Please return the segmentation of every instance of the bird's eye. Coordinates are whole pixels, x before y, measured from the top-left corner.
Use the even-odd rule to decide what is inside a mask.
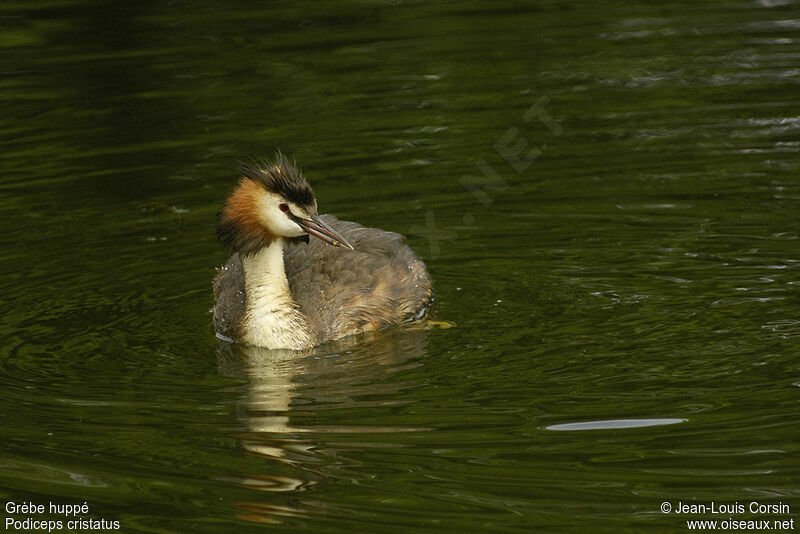
[[[289,212],[289,208],[288,204],[284,203],[280,203],[279,208],[282,212],[287,213]]]

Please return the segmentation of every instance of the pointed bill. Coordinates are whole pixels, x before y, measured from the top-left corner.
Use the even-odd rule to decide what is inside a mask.
[[[352,250],[356,249],[342,236],[320,218],[312,214],[311,219],[295,218],[295,220],[308,234],[318,238],[333,246],[338,246]]]

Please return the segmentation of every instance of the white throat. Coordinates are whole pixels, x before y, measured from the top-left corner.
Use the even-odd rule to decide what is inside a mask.
[[[261,249],[254,255],[242,258],[245,279],[246,309],[241,340],[249,344],[273,349],[284,348],[298,350],[312,347],[314,343],[314,334],[307,319],[291,295],[284,267],[284,240],[278,237],[268,246]]]

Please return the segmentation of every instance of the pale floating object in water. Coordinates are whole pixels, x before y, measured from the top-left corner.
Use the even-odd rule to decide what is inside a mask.
[[[655,419],[625,419],[592,421],[551,425],[544,428],[547,430],[564,431],[597,430],[606,430],[636,428],[669,425],[686,422],[689,420],[680,418],[659,418]]]

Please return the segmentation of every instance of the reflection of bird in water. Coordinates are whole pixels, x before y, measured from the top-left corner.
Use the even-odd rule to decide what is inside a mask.
[[[346,340],[331,343],[315,351],[320,357],[299,357],[297,352],[289,350],[270,350],[260,347],[220,342],[217,347],[219,371],[224,376],[244,379],[246,384],[235,406],[238,424],[233,436],[247,454],[247,462],[233,462],[223,479],[252,491],[236,503],[237,517],[248,521],[262,523],[281,523],[288,517],[302,517],[314,513],[314,505],[301,498],[298,493],[318,484],[336,484],[343,470],[359,463],[344,452],[352,448],[352,443],[336,438],[344,433],[365,437],[360,442],[371,448],[382,442],[388,447],[398,447],[397,435],[412,432],[430,432],[431,428],[405,424],[388,426],[374,420],[364,423],[363,416],[382,409],[391,418],[397,397],[405,398],[413,384],[403,373],[424,364],[428,346],[428,329],[414,326],[364,334],[356,346]],[[291,499],[278,498],[275,492],[298,497]]]
[[[258,167],[243,167],[243,175],[220,214],[218,237],[233,253],[227,264],[219,270],[214,282],[214,327],[219,334],[247,344],[270,348],[307,349],[323,342],[412,320],[423,316],[433,296],[431,279],[424,265],[402,241],[402,235],[335,219],[332,215],[318,215],[314,193],[300,171],[279,153],[275,162]]]

